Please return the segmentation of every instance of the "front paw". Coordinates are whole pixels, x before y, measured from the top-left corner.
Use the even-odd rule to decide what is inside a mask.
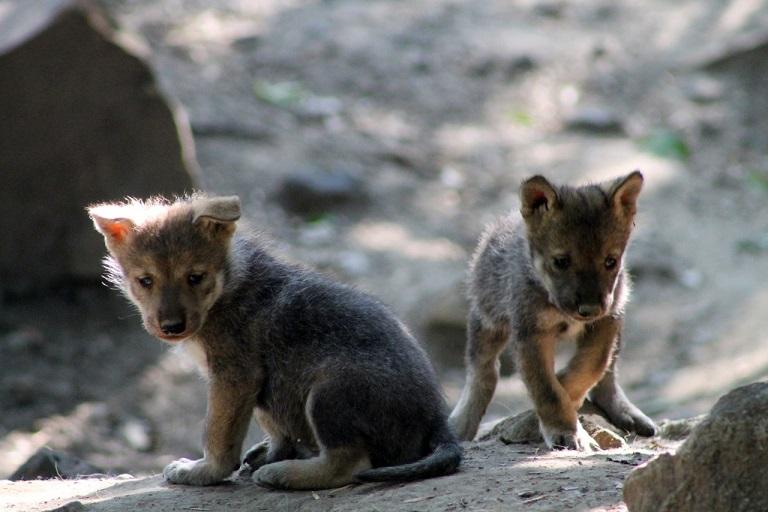
[[[164,479],[170,483],[177,484],[203,486],[218,483],[225,479],[233,471],[223,471],[204,459],[193,460],[183,459],[179,459],[166,466],[163,472]]]
[[[288,470],[287,465],[283,462],[275,462],[260,467],[252,476],[253,481],[262,486],[274,489],[284,489],[288,487]]]
[[[560,427],[556,426],[546,425],[540,422],[540,430],[545,442],[550,449],[558,450],[565,449],[589,452],[601,450],[598,444],[585,430],[578,420],[574,429]]]

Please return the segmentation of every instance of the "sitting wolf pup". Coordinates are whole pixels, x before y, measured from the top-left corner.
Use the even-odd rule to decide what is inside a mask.
[[[578,411],[587,395],[617,427],[646,436],[655,435],[655,424],[627,399],[617,380],[616,362],[619,351],[624,310],[630,291],[629,278],[623,266],[625,250],[633,227],[637,199],[643,183],[642,173],[636,171],[626,176],[606,183],[575,188],[550,184],[544,177],[534,176],[521,185],[521,217],[514,214],[491,225],[482,237],[470,265],[468,290],[470,306],[466,355],[467,381],[450,421],[459,437],[470,440],[474,437],[497,384],[500,353],[512,338],[516,362],[538,415],[541,434],[549,447],[588,450],[596,445],[578,422]],[[576,340],[577,349],[568,366],[556,374],[554,366],[555,343],[561,339]]]
[[[268,438],[245,455],[257,483],[276,488],[317,489],[342,486],[354,481],[410,480],[448,474],[456,471],[461,459],[461,449],[447,425],[446,408],[431,365],[413,337],[385,306],[363,293],[272,257],[255,239],[235,233],[240,210],[238,197],[192,197],[171,202],[160,199],[91,206],[88,211],[98,231],[103,234],[111,257],[105,259],[109,276],[139,309],[146,329],[153,335],[172,344],[180,344],[196,355],[209,384],[203,459],[174,461],[165,468],[164,477],[171,483],[202,485],[218,483],[239,468],[242,445],[253,411]]]

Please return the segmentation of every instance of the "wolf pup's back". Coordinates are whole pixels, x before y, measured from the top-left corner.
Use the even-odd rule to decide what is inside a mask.
[[[178,201],[152,200],[99,205],[88,209],[97,229],[103,234],[110,254],[107,264],[110,277],[139,308],[147,331],[166,342],[183,345],[196,353],[209,386],[203,458],[193,461],[182,459],[167,465],[163,476],[172,483],[207,485],[223,480],[239,467],[243,440],[253,411],[268,438],[244,455],[256,482],[267,486],[297,489],[317,489],[341,486],[356,480],[408,480],[443,475],[455,472],[462,458],[460,447],[447,425],[445,405],[430,363],[414,339],[389,310],[371,297],[300,267],[287,264],[270,255],[256,239],[235,233],[240,210],[237,197],[215,198],[196,196]]]

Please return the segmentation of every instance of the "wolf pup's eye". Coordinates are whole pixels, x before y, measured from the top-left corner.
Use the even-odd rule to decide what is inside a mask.
[[[137,277],[137,281],[141,287],[147,289],[151,288],[153,284],[153,279],[149,276],[143,276],[138,278]]]
[[[608,256],[610,257],[606,257],[604,261],[604,265],[606,269],[610,270],[615,268],[617,264],[617,260],[615,258]]]
[[[571,261],[570,257],[566,255],[561,255],[563,256],[558,256],[554,257],[552,261],[555,268],[559,270],[566,270],[570,265]]]
[[[187,281],[190,286],[195,286],[200,284],[203,280],[205,276],[205,273],[190,273],[187,278]]]

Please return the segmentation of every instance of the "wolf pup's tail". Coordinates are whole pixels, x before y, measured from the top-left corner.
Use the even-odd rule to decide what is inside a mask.
[[[463,456],[463,451],[456,438],[444,422],[439,428],[432,440],[433,451],[425,457],[415,462],[401,465],[376,468],[365,470],[355,475],[358,480],[365,482],[392,481],[406,481],[417,480],[452,474],[457,470]]]

